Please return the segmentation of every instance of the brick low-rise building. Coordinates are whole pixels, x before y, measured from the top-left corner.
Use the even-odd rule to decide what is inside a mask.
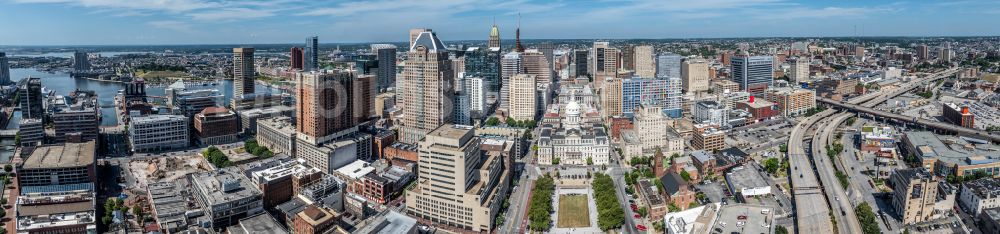
[[[953,124],[968,128],[973,128],[975,116],[971,113],[968,106],[961,106],[957,104],[953,103],[944,103],[942,106],[942,114],[945,120]]]
[[[223,107],[208,107],[193,116],[193,125],[198,142],[202,145],[218,145],[232,143],[237,141],[237,135],[239,132],[238,120],[235,113]]]

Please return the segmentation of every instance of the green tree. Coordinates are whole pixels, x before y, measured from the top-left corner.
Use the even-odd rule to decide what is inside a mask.
[[[861,224],[862,228],[862,232],[865,234],[880,234],[881,232],[879,227],[877,223],[878,222],[876,217],[870,206],[867,202],[863,202],[855,207],[855,212]]]
[[[591,157],[587,157],[586,161],[587,165],[593,165],[593,161]]]
[[[787,234],[789,233],[785,226],[777,226],[775,229],[775,234]]]
[[[597,205],[598,219],[598,226],[604,231],[620,228],[625,219],[623,210],[621,209],[621,205],[615,193],[616,188],[610,176],[602,173],[596,173],[593,182],[591,185],[594,192],[595,200]]]
[[[558,157],[553,157],[552,162],[553,165],[558,165],[560,161],[560,158]]]
[[[495,126],[499,125],[500,120],[496,117],[491,117],[483,124],[486,126]]]
[[[530,207],[528,212],[529,220],[529,225],[531,230],[543,232],[548,231],[551,225],[551,213],[553,212],[552,201],[552,197],[554,190],[554,180],[548,176],[544,176],[535,181],[534,187],[532,191],[533,194],[529,203]]]
[[[4,166],[4,171],[9,174],[13,169],[12,165],[8,164]]]
[[[783,153],[787,153],[788,151],[788,145],[786,144],[781,144],[779,147],[779,151]]]
[[[773,174],[778,171],[779,167],[780,167],[778,158],[769,158],[765,160],[764,161],[764,168],[768,173]]]
[[[690,174],[686,171],[681,171],[680,176],[686,181],[690,181],[691,179],[691,178]]]

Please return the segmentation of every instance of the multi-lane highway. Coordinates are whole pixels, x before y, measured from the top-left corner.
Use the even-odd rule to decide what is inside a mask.
[[[794,127],[789,138],[788,156],[791,165],[792,191],[796,205],[796,217],[799,233],[833,233],[833,226],[828,215],[833,214],[837,221],[837,229],[839,233],[860,233],[860,225],[852,209],[843,209],[854,206],[846,199],[837,199],[842,197],[847,198],[845,191],[838,183],[835,174],[835,163],[825,159],[825,145],[831,140],[829,136],[834,133],[837,125],[851,115],[838,115],[832,120],[822,121],[820,129],[813,136],[812,162],[802,144],[808,131],[819,122],[834,115],[838,111],[830,109],[806,118]],[[835,102],[840,105],[870,108],[884,101],[902,94],[922,84],[949,76],[957,72],[959,68],[954,68],[936,73],[911,82],[888,92],[874,92],[857,97],[847,102]],[[832,100],[817,97],[818,101],[829,104],[834,104]],[[813,162],[816,166],[814,171]]]
[[[960,135],[972,136],[980,138],[986,138],[996,142],[1000,142],[1000,135],[995,135],[985,131],[964,127],[948,123],[945,123],[927,119],[919,118],[877,110],[872,108],[854,104],[844,103],[824,98],[817,98],[818,101],[843,109],[848,109],[853,111],[895,120],[905,122],[911,123],[932,128],[956,133]]]
[[[807,131],[817,122],[815,121],[835,112],[832,110],[826,110],[805,119],[794,127],[789,138],[788,149],[788,156],[790,163],[790,173],[792,185],[792,193],[795,204],[795,210],[798,233],[833,233],[833,226],[829,216],[830,210],[819,181],[816,177],[811,163],[802,144]]]
[[[860,225],[853,209],[854,204],[850,204],[845,188],[841,187],[838,179],[835,174],[837,170],[835,161],[831,161],[826,155],[826,146],[831,145],[835,139],[834,135],[840,123],[853,115],[847,113],[834,114],[833,117],[822,120],[818,126],[817,135],[813,138],[812,145],[812,153],[822,184],[826,186],[824,190],[837,221],[838,229],[842,233],[861,233]],[[834,158],[839,160],[839,156]],[[836,153],[840,155],[841,151]]]

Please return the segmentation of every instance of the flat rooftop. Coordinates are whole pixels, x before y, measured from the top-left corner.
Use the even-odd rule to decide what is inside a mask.
[[[353,233],[380,234],[389,234],[408,233],[415,228],[417,221],[413,218],[391,210],[383,216],[374,218],[374,221],[368,225],[361,228]]]
[[[666,214],[664,217],[665,228],[671,232],[669,233],[682,234],[693,234],[708,233],[710,228],[714,221],[718,213],[718,210],[721,203],[712,203],[700,206],[681,211]]]
[[[641,190],[642,195],[644,196],[646,201],[648,201],[650,206],[656,206],[663,205],[664,201],[663,197],[659,193],[659,191],[656,185],[652,183],[649,179],[644,179],[639,181],[639,185]]]
[[[256,183],[264,183],[288,176],[314,173],[318,173],[321,171],[316,168],[307,166],[304,159],[297,159],[281,163],[281,164],[261,170],[251,172],[251,179]]]
[[[345,176],[351,179],[358,179],[362,177],[375,171],[375,168],[368,163],[362,160],[355,160],[355,161],[336,170],[336,172]]]
[[[252,185],[248,179],[236,172],[230,171],[233,169],[225,168],[218,171],[194,174],[191,177],[192,186],[197,189],[196,191],[203,194],[204,201],[206,206],[210,206],[229,202],[250,197],[263,195],[256,186]]]
[[[146,116],[131,117],[130,124],[138,124],[153,123],[167,121],[188,121],[187,117],[180,115],[150,115]]]
[[[265,212],[254,216],[245,218],[240,220],[238,225],[229,227],[227,231],[231,234],[253,234],[258,233],[281,234],[288,234],[289,232],[282,227],[272,216]]]
[[[770,186],[762,176],[752,168],[744,166],[740,167],[734,168],[726,175],[728,183],[732,186],[732,188],[737,190],[745,188],[749,189],[756,188],[768,187]]]
[[[43,146],[34,150],[30,156],[26,159],[22,165],[22,169],[35,169],[58,168],[81,167],[94,165],[95,161],[95,141],[89,141],[84,143],[66,143],[62,145]]]
[[[282,116],[283,117],[278,117],[261,119],[257,121],[258,126],[265,126],[280,132],[285,133],[295,133],[296,129],[293,125],[291,118]]]
[[[981,179],[965,182],[961,185],[968,188],[980,198],[986,198],[990,197],[994,198],[1000,196],[1000,179],[992,178],[984,178]]]
[[[936,159],[949,164],[953,164],[961,166],[985,164],[995,162],[1000,159],[1000,148],[992,144],[980,144],[974,140],[970,141],[968,138],[945,135],[940,135],[927,131],[908,131],[903,134],[905,140],[910,145],[914,146],[918,152],[913,152],[918,156],[924,159]]]

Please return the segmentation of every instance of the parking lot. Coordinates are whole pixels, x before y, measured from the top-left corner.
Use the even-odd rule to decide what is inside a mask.
[[[726,194],[727,190],[723,184],[716,182],[710,183],[699,183],[694,185],[697,191],[702,192],[708,200],[712,203],[722,202],[723,198],[730,200]],[[703,200],[698,202],[704,202]]]
[[[738,147],[742,149],[754,149],[769,148],[769,146],[776,146],[787,140],[787,136],[789,135],[792,128],[791,124],[787,121],[777,121],[769,125],[752,128],[740,128],[734,129],[728,132],[726,140],[727,145]],[[756,152],[747,152],[751,154]]]

